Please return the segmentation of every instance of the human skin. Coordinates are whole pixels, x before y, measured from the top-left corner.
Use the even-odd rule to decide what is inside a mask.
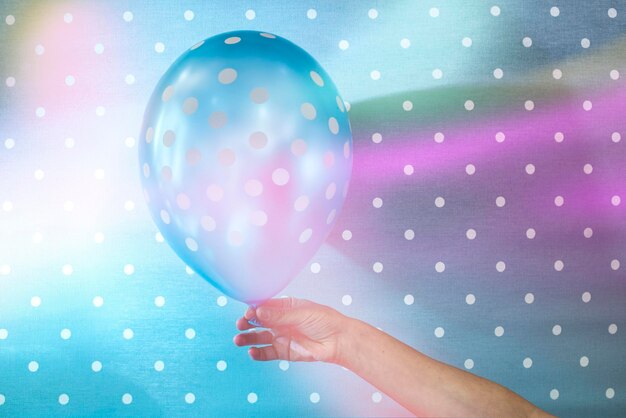
[[[258,307],[250,307],[236,323],[238,330],[245,331],[234,336],[234,343],[239,346],[251,346],[248,351],[251,358],[258,361],[284,360],[291,361],[320,361],[340,365],[354,372],[418,416],[478,417],[553,417],[517,394],[496,383],[431,358],[361,320],[348,317],[329,307],[306,300],[293,298],[271,299]]]

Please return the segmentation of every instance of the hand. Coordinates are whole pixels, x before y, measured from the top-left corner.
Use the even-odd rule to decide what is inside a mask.
[[[306,300],[293,298],[271,299],[257,308],[249,307],[244,316],[236,321],[236,326],[241,331],[253,330],[249,332],[240,333],[234,337],[234,343],[239,346],[253,346],[248,351],[251,358],[260,361],[276,360],[299,361],[319,361],[333,363],[338,363],[340,342],[340,337],[348,318],[332,308]],[[261,331],[256,327],[267,328]]]

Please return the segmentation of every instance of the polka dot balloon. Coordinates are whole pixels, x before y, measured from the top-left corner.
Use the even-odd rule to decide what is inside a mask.
[[[313,57],[289,41],[273,34],[253,31],[234,31],[209,38],[196,44],[177,59],[159,81],[148,104],[144,117],[139,148],[140,173],[147,202],[154,220],[165,239],[185,263],[228,296],[250,304],[260,303],[279,293],[309,261],[331,230],[346,197],[352,166],[352,134],[345,105],[330,77]]]

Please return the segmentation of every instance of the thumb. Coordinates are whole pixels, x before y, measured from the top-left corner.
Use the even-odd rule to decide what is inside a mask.
[[[305,303],[299,299],[291,298],[282,298],[282,299],[270,301],[256,308],[256,317],[263,327],[289,326],[298,325],[305,321],[310,316],[311,312],[304,307]]]

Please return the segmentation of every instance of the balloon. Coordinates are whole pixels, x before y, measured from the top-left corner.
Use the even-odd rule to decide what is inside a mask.
[[[181,259],[196,272],[228,296],[250,304],[261,303],[280,292],[308,262],[324,241],[334,224],[347,194],[352,165],[352,134],[347,111],[334,83],[317,61],[301,48],[280,36],[254,31],[234,31],[214,36],[198,43],[181,55],[160,79],[148,103],[140,133],[139,158],[143,190],[152,216],[163,236]]]

